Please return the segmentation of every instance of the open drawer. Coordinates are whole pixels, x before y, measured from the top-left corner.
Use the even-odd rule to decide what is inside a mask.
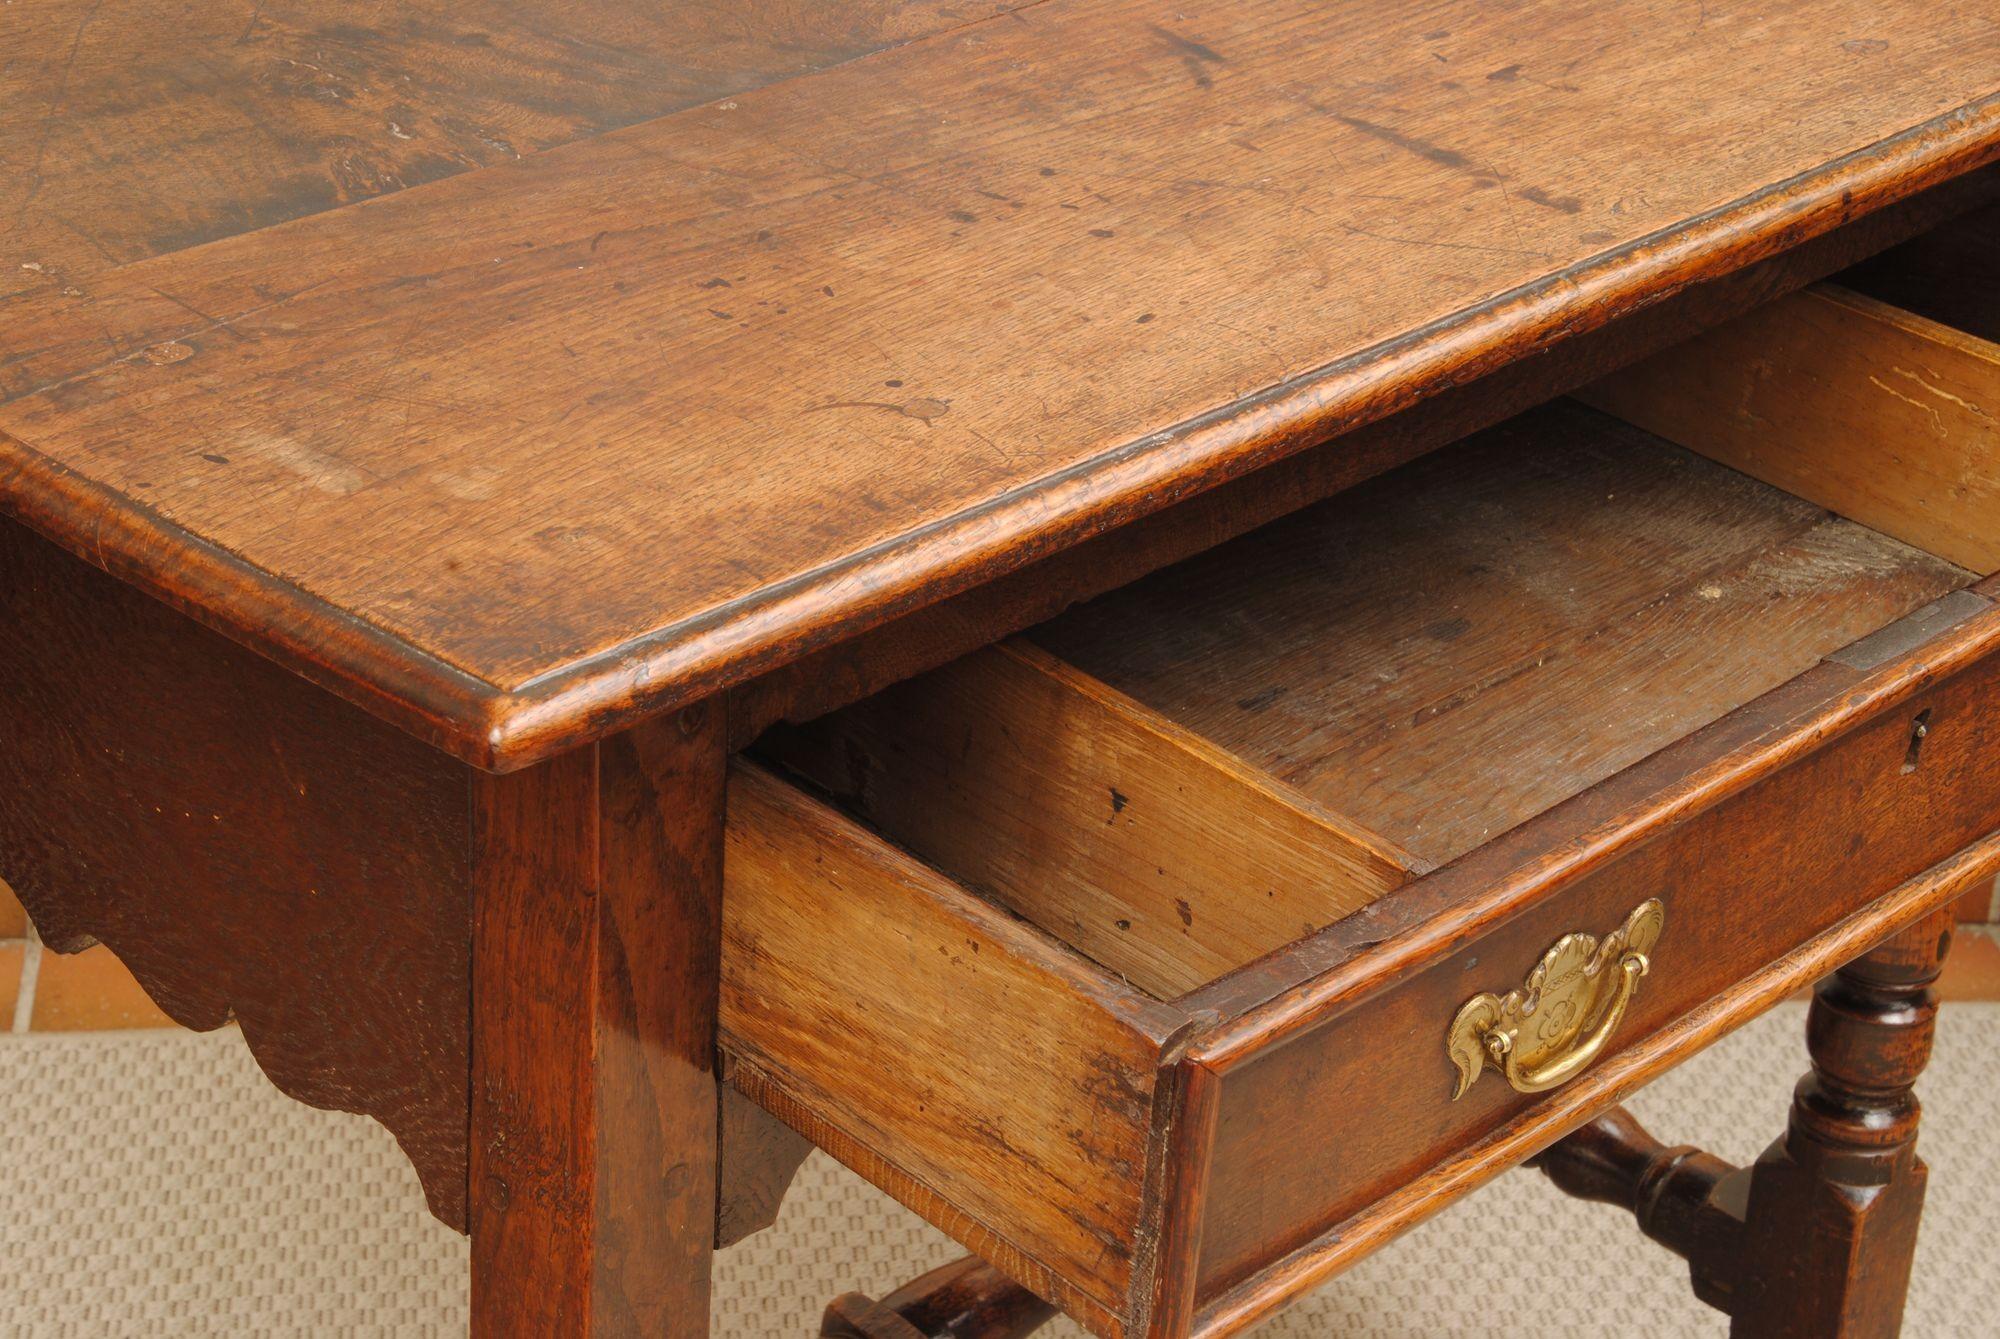
[[[1961,539],[2000,536],[2000,493],[1965,481],[1966,428],[1929,436],[1824,403],[1969,351],[1946,385],[1975,414],[2000,413],[2000,357],[1971,337],[1842,293],[1786,299],[1822,325],[1752,375],[1786,388],[1747,402],[1711,384],[1742,361],[1711,352],[1727,329],[1572,400],[1550,405],[826,719],[772,734],[733,777],[726,877],[724,1039],[738,1087],[981,1254],[1104,1335],[1229,1333],[1596,1113],[1658,1071],[2000,867],[2000,554]],[[1879,318],[1919,343],[1870,352],[1855,333]],[[1785,442],[1772,422],[1786,408],[1820,416]],[[1864,499],[1829,484],[1832,458],[1868,485]]]

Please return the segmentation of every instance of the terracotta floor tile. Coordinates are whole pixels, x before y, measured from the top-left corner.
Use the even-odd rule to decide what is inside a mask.
[[[1965,896],[1958,905],[1958,916],[1962,923],[1991,923],[1997,919],[1995,915],[1996,901],[2000,901],[2000,884],[1984,886]]]
[[[42,952],[30,1026],[35,1031],[99,1030],[172,1026],[171,1020],[159,1011],[115,955],[101,945],[74,955]]]
[[[1954,943],[1938,992],[1945,1000],[2000,1000],[2000,938],[1992,928],[1983,927],[1961,927],[1955,937]]]
[[[27,921],[25,911],[4,880],[0,880],[0,941],[25,938]]]
[[[17,1000],[22,967],[26,946],[24,942],[17,940],[11,942],[0,942],[0,1034],[10,1032]]]

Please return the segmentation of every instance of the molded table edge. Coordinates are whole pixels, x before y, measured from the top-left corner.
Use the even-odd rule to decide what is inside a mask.
[[[1635,312],[1702,280],[1736,270],[2000,159],[2000,92],[1788,179],[1335,361],[1210,414],[1168,427],[876,546],[510,688],[489,683],[193,534],[143,505],[61,466],[13,437],[0,432],[0,513],[13,515],[71,552],[475,767],[510,772],[740,683],[1308,447],[1396,414],[1428,396]]]

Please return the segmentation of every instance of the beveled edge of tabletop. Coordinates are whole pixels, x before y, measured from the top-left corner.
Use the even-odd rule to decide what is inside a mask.
[[[1255,393],[1217,411],[1162,429],[873,547],[504,690],[349,612],[302,590],[0,432],[0,512],[12,515],[74,554],[472,766],[510,772],[734,686],[1306,448],[1400,412],[1424,398],[1660,301],[1687,286],[1737,270],[1941,183],[2000,161],[2000,95],[1990,95],[1859,150]]]

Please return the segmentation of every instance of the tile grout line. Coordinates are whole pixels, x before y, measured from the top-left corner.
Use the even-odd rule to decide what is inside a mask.
[[[11,1029],[13,1034],[25,1034],[31,1031],[34,1001],[43,947],[31,922],[27,927]]]

